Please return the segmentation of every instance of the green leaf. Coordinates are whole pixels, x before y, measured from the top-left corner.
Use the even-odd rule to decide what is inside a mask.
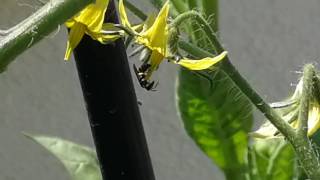
[[[39,135],[24,134],[28,137],[44,147],[45,148],[59,159],[65,167],[71,176],[73,180],[102,180],[102,178],[97,159],[95,151],[93,149],[68,141],[55,137],[51,137]]]
[[[247,133],[251,130],[252,122],[251,104],[246,97],[245,98],[239,90],[234,84],[222,71],[214,71],[209,74],[212,79],[212,84],[209,83],[207,79],[199,76],[193,72],[182,69],[180,70],[177,89],[178,107],[186,130],[191,137],[202,150],[225,172],[227,179],[244,179],[244,171],[248,140]]]
[[[250,153],[256,156],[253,158],[248,158],[256,162],[250,162],[256,164],[255,169],[251,169],[251,171],[255,171],[251,174],[255,174],[254,179],[261,180],[291,180],[295,177],[296,173],[295,171],[296,165],[295,153],[291,146],[285,140],[281,139],[257,139],[253,144],[252,150],[251,148]]]

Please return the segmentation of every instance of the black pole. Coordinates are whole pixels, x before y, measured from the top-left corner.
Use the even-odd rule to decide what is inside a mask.
[[[103,45],[86,36],[81,42],[74,52],[79,76],[88,113],[89,119],[103,178],[105,180],[155,180],[144,133],[135,93],[128,64],[126,52],[122,40],[117,40],[114,44]],[[110,1],[109,7],[106,16],[106,22],[118,22],[114,2]]]

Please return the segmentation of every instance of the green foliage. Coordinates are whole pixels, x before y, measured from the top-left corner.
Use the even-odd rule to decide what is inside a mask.
[[[251,107],[250,103],[234,85],[234,83],[222,72],[215,71],[210,74],[212,78],[213,86],[205,79],[189,71],[182,69],[179,74],[178,86],[177,87],[178,106],[182,120],[188,133],[199,146],[225,173],[227,177],[238,177],[244,177],[245,163],[248,140],[247,134],[250,130],[252,125],[252,120]]]
[[[102,180],[102,178],[97,159],[95,151],[92,149],[78,144],[58,138],[39,135],[34,135],[26,134],[26,136],[33,140],[37,143],[41,145],[59,159],[65,167],[71,176],[72,180]]]
[[[296,175],[295,168],[296,170],[296,163],[295,154],[293,148],[285,140],[281,139],[256,139],[249,151],[249,154],[250,174],[251,179],[256,180],[292,180]]]

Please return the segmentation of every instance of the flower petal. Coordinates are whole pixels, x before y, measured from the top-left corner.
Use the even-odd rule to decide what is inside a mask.
[[[191,70],[202,70],[210,68],[210,67],[219,62],[227,55],[227,51],[224,51],[219,55],[213,58],[209,57],[198,60],[184,59],[179,60],[181,61],[176,62],[176,64],[178,64]]]
[[[149,49],[158,51],[158,52],[164,56],[167,56],[167,51],[168,31],[168,27],[167,20],[169,13],[169,1],[167,1],[162,8],[159,13],[152,26],[147,30],[143,32],[138,36],[137,35],[136,41],[137,43],[142,44],[148,47]]]
[[[318,129],[319,131],[320,125],[320,106],[318,102],[314,102],[310,104],[311,107],[309,108],[308,121],[308,128],[309,126],[308,132],[308,136],[310,136],[314,134]]]
[[[156,51],[152,51],[151,53],[150,60],[150,65],[151,65],[150,69],[147,73],[146,79],[150,79],[151,76],[154,71],[158,69],[159,66],[165,57],[161,54]]]
[[[108,6],[109,0],[95,0],[97,1],[93,4],[91,4],[89,5],[78,14],[72,18],[76,22],[84,24],[87,28],[87,31],[96,32],[96,33],[100,31],[102,27],[104,20],[104,16]],[[66,23],[66,26],[69,27],[68,25],[70,24]]]
[[[119,12],[121,23],[126,27],[130,29],[131,29],[131,25],[128,19],[125,9],[123,2],[123,0],[119,0]]]
[[[72,27],[69,34],[68,38],[67,47],[64,59],[68,61],[73,50],[80,42],[85,33],[86,28],[83,24],[79,23],[75,23]]]

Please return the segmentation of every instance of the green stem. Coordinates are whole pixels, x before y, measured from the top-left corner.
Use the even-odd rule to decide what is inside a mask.
[[[315,75],[314,66],[310,64],[308,64],[304,66],[303,77],[303,84],[301,97],[300,102],[299,112],[298,121],[298,136],[305,137],[307,137],[308,127],[308,121],[309,105],[312,94],[313,79]]]
[[[189,19],[193,19],[196,20],[203,29],[205,33],[208,37],[213,46],[218,54],[222,53],[224,50],[217,37],[214,31],[211,27],[209,23],[205,20],[202,15],[197,12],[192,10],[181,14],[174,19],[171,25],[171,27],[177,28],[185,21]]]
[[[202,0],[202,7],[204,14],[209,18],[213,20],[210,23],[211,28],[216,32],[217,32],[219,24],[219,20],[218,16],[219,12],[218,4],[218,0]]]
[[[293,128],[285,121],[282,119],[280,115],[263,100],[259,95],[249,84],[241,75],[237,70],[231,63],[227,57],[222,63],[222,67],[221,68],[233,81],[238,87],[248,98],[264,115],[265,117],[269,119],[272,124],[283,134],[286,138],[291,139],[295,136],[295,132]]]
[[[23,21],[19,27],[15,28],[7,35],[3,37],[0,41],[0,72],[3,72],[10,63],[20,54],[50,33],[56,29],[61,24],[78,12],[90,3],[94,2],[94,0],[51,0],[45,5],[33,14]]]
[[[241,75],[237,70],[231,63],[227,56],[222,64],[221,68],[233,81],[238,87],[248,98],[252,102],[270,121],[284,136],[288,138],[294,138],[295,132],[291,126],[281,118],[277,112],[266,103]],[[223,53],[224,49],[218,40],[216,35],[206,20],[198,13],[194,11],[189,11],[178,16],[172,23],[172,27],[179,27],[179,25],[187,19],[191,18],[195,18],[198,22],[203,28],[211,42],[216,49],[217,53]],[[189,49],[188,47],[188,52],[192,54],[191,52],[195,51],[198,53],[202,50],[194,50],[199,48],[190,44]],[[210,57],[214,57],[214,55],[210,53],[211,54],[209,57],[209,53],[205,53],[199,58]]]
[[[308,64],[304,66],[303,75],[303,84],[299,110],[298,127],[297,133],[296,137],[292,143],[295,147],[296,153],[298,157],[300,162],[303,166],[303,168],[308,176],[310,178],[315,180],[320,178],[320,165],[311,143],[308,138],[308,120],[309,108],[310,100],[313,95],[313,91],[315,72],[313,64]]]
[[[258,94],[248,83],[240,74],[236,69],[230,62],[228,58],[226,58],[222,63],[221,70],[222,70],[232,79],[235,84],[248,98],[270,121],[286,138],[290,138],[291,139],[295,136],[295,132],[293,128],[279,116],[277,112],[266,103]],[[212,57],[216,56],[199,48],[189,43],[180,40],[179,44],[181,49],[183,49],[187,52],[191,54],[191,55],[200,58],[208,57]]]
[[[230,62],[227,57],[222,63],[221,70],[225,72],[233,81],[235,84],[248,98],[264,115],[289,141],[295,149],[297,157],[299,158],[300,162],[310,179],[316,180],[320,179],[320,165],[317,159],[317,157],[311,145],[309,140],[306,136],[302,136],[298,133],[286,122],[280,117],[276,111],[267,104],[247,82],[240,74]],[[182,41],[179,42],[179,47],[192,55],[192,56],[200,58],[208,57],[213,57],[214,55],[199,48],[189,43]],[[311,76],[307,79],[314,79],[313,78],[312,73],[309,72],[307,73],[303,76]],[[308,64],[305,71],[311,68]],[[312,82],[307,86],[313,86]],[[309,80],[306,82],[310,82]]]
[[[295,138],[293,142],[291,142],[295,150],[297,156],[301,165],[308,177],[312,180],[319,180],[320,178],[320,165],[317,157],[314,151],[311,143],[308,138],[299,136],[296,138]]]
[[[178,42],[178,46],[186,52],[193,56],[195,58],[211,57],[215,56],[213,54],[206,51],[193,45],[193,44],[183,41],[179,40]]]

